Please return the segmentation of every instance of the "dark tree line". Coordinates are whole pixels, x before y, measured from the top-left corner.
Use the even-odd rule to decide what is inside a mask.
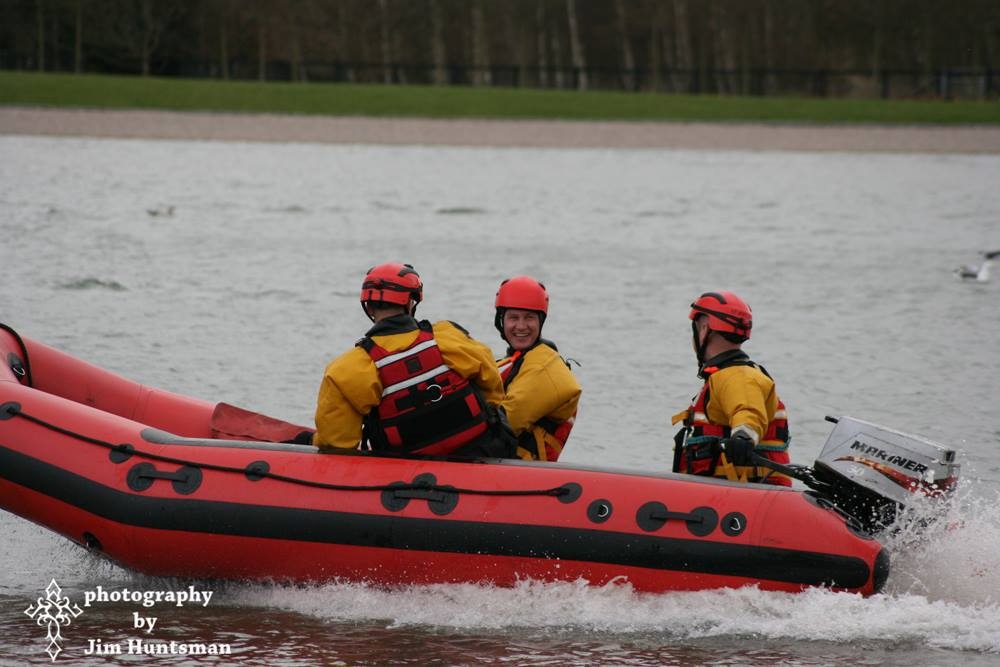
[[[106,72],[229,78],[488,85],[766,94],[821,83],[831,95],[829,73],[856,86],[900,73],[917,78],[974,73],[989,86],[1000,63],[1000,0],[0,0],[0,67],[44,71]]]

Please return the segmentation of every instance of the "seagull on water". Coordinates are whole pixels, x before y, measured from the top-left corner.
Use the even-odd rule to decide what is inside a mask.
[[[146,209],[147,214],[152,217],[160,217],[158,216],[172,217],[174,214],[175,208],[172,204],[170,206],[154,208],[155,209]]]
[[[959,268],[955,272],[958,277],[964,280],[973,280],[977,282],[987,282],[990,277],[990,267],[993,259],[1000,257],[1000,250],[983,253],[984,261],[979,265],[966,265]]]

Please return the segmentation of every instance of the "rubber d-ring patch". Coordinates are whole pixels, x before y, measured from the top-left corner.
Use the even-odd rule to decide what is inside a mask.
[[[134,448],[131,444],[123,443],[118,445],[109,452],[109,460],[117,465],[124,462],[131,458],[134,452]]]
[[[747,528],[747,519],[741,512],[731,512],[723,517],[721,521],[721,529],[724,534],[733,537],[740,535]]]
[[[613,508],[611,502],[605,499],[598,499],[590,503],[587,510],[587,515],[591,522],[596,523],[604,523],[610,518],[613,512]]]
[[[245,474],[248,480],[255,482],[264,478],[270,472],[270,466],[266,461],[258,460],[247,465],[245,469]]]

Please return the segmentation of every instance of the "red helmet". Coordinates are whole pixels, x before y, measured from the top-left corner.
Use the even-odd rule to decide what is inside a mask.
[[[495,327],[503,335],[502,315],[506,309],[518,309],[535,311],[539,313],[540,321],[543,325],[548,311],[549,298],[544,284],[528,276],[523,275],[504,280],[501,284],[496,294],[495,305],[496,310]]]
[[[549,298],[544,285],[536,280],[528,276],[517,276],[502,282],[496,294],[495,308],[511,308],[538,311],[543,315],[547,314]]]
[[[689,319],[694,320],[699,316],[707,316],[709,329],[716,332],[732,334],[745,340],[749,339],[752,326],[752,313],[750,307],[741,299],[730,291],[721,292],[707,292],[703,294],[692,304]]]
[[[422,282],[418,274],[411,265],[399,263],[386,263],[371,268],[367,272],[361,288],[360,299],[363,304],[370,301],[397,304],[405,307],[416,306],[422,299]]]

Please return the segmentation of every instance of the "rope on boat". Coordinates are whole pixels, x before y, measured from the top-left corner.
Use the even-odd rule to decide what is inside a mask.
[[[139,450],[130,444],[116,444],[88,436],[56,425],[24,412],[18,402],[8,402],[0,405],[0,422],[16,416],[63,435],[109,449],[113,458],[117,454],[122,462],[133,455],[153,460],[198,468],[245,475],[251,474],[258,478],[267,478],[315,488],[340,491],[436,491],[448,493],[488,496],[548,496],[562,499],[568,496],[576,496],[579,492],[577,485],[571,484],[545,489],[499,490],[473,489],[425,483],[398,483],[375,485],[351,485],[333,484],[283,475],[254,467],[244,468],[193,461]]]

